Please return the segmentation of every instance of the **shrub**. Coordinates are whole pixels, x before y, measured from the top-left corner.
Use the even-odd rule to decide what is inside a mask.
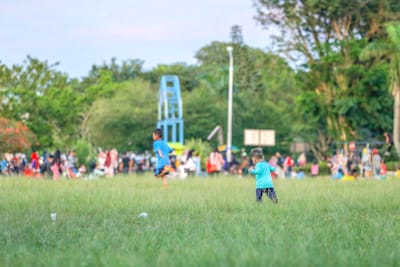
[[[396,171],[400,166],[400,162],[396,161],[390,161],[385,163],[387,167],[387,170],[390,171]]]
[[[35,136],[29,128],[23,123],[19,121],[10,120],[6,118],[0,118],[0,150],[3,152],[9,151],[12,152],[18,152],[23,151],[29,149],[35,140]]]
[[[88,166],[89,162],[91,158],[91,154],[92,148],[89,142],[85,140],[81,139],[82,140],[78,140],[75,146],[76,153],[78,160],[79,165],[83,165]]]
[[[204,142],[199,138],[197,139],[191,139],[187,141],[186,140],[185,147],[188,149],[193,149],[197,155],[198,154],[199,154],[202,168],[205,168],[206,161],[208,156],[211,152],[212,150],[210,145],[208,142]]]

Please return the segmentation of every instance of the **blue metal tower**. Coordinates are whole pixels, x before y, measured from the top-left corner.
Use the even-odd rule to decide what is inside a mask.
[[[180,84],[178,76],[170,75],[162,75],[160,83],[159,99],[158,110],[158,117],[157,128],[163,128],[163,139],[167,142],[179,143],[184,144],[184,125],[182,107],[182,102],[181,95]]]

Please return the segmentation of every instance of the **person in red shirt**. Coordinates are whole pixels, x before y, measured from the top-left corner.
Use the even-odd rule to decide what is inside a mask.
[[[38,154],[36,150],[33,150],[32,154],[31,155],[31,169],[34,170],[38,171],[40,166],[39,162],[39,158]]]
[[[290,178],[292,173],[293,165],[294,167],[294,160],[289,156],[287,156],[287,158],[286,156],[283,164],[284,166],[284,170],[285,176],[286,178]]]
[[[383,159],[381,160],[380,173],[378,174],[382,175],[386,175],[387,173],[387,167]]]
[[[210,153],[209,158],[209,163],[208,172],[211,174],[219,174],[222,170],[224,163],[225,163],[223,158],[219,151],[218,150],[216,147],[214,151]]]

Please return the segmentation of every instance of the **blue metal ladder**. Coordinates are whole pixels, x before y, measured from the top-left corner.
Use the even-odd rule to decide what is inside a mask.
[[[162,75],[160,83],[159,99],[158,108],[158,117],[157,128],[163,128],[163,137],[164,141],[176,143],[177,142],[184,144],[184,124],[182,108],[182,103],[180,86],[180,82],[178,76],[172,75]]]

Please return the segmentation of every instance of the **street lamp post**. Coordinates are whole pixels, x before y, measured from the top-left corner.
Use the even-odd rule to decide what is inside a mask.
[[[229,56],[229,81],[228,102],[228,108],[227,135],[226,154],[227,162],[231,164],[232,158],[232,152],[231,154],[232,146],[232,108],[233,80],[233,56],[232,52],[233,52],[233,46],[229,46],[225,49],[227,49]]]

